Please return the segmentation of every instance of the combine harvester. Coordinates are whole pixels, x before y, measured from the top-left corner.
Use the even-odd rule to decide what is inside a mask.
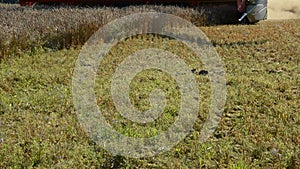
[[[109,6],[132,5],[154,4],[159,5],[186,5],[193,8],[206,5],[211,6],[229,5],[235,7],[229,12],[234,13],[238,13],[239,17],[238,21],[245,23],[255,23],[261,20],[265,20],[267,17],[267,0],[19,0],[21,6],[31,6],[37,3],[44,4],[57,4],[80,5],[85,4],[100,5]],[[224,13],[228,13],[228,11],[224,11]],[[219,12],[222,10],[220,7]]]

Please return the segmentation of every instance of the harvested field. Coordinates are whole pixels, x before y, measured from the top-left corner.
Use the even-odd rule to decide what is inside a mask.
[[[173,123],[179,108],[178,103],[180,96],[175,80],[162,72],[153,70],[143,71],[134,78],[131,85],[130,99],[138,109],[149,109],[149,94],[155,87],[165,91],[169,102],[159,121],[145,125],[137,125],[120,116],[112,102],[109,81],[118,64],[132,52],[150,47],[172,51],[184,60],[194,74],[200,90],[199,116],[190,134],[171,150],[153,157],[136,159],[112,155],[89,139],[78,123],[72,99],[72,79],[74,67],[82,45],[89,36],[100,26],[119,16],[123,16],[135,11],[168,10],[196,23],[195,18],[200,18],[199,25],[208,22],[202,12],[174,7],[148,6],[124,8],[72,8],[68,7],[58,8],[21,8],[16,5],[1,5],[0,40],[1,49],[0,68],[0,168],[146,168],[250,168],[298,168],[300,164],[300,116],[299,112],[300,70],[300,20],[263,21],[255,25],[233,25],[201,26],[200,29],[209,37],[223,61],[223,65],[226,73],[227,101],[222,119],[213,136],[204,143],[199,142],[200,132],[209,110],[210,92],[209,78],[205,72],[205,68],[199,59],[181,43],[169,38],[155,35],[146,35],[125,39],[112,48],[100,65],[96,80],[95,92],[97,105],[104,111],[107,122],[117,131],[125,135],[135,137],[149,137],[163,131]]]
[[[269,19],[295,19],[300,18],[300,1],[298,0],[284,0],[286,1],[278,0],[270,0],[269,3]]]

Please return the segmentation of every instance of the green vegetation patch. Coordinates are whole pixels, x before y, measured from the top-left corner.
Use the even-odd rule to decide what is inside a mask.
[[[221,123],[212,137],[206,143],[199,143],[200,131],[209,109],[210,88],[207,75],[200,73],[204,68],[200,61],[183,45],[168,38],[150,35],[134,37],[121,42],[111,50],[99,67],[95,88],[98,106],[106,112],[107,122],[111,123],[114,128],[126,135],[137,137],[147,137],[152,136],[164,130],[172,123],[178,109],[177,101],[181,99],[175,84],[170,76],[156,70],[148,70],[137,75],[131,84],[132,90],[130,94],[131,100],[138,109],[144,110],[149,107],[148,95],[150,90],[158,87],[167,92],[167,98],[171,98],[162,120],[143,126],[139,126],[121,117],[111,101],[109,87],[111,75],[118,64],[132,52],[141,49],[151,46],[173,51],[177,54],[188,64],[195,75],[201,95],[199,117],[193,131],[189,135],[170,151],[151,158],[133,159],[117,156],[113,156],[91,141],[78,124],[71,96],[71,83],[73,69],[80,50],[76,49],[53,51],[38,50],[34,52],[24,53],[18,57],[9,57],[1,60],[0,69],[0,168],[134,168],[297,168],[300,164],[300,129],[299,100],[300,68],[299,45],[300,30],[299,20],[263,22],[256,25],[247,26],[241,25],[202,27],[203,31],[209,36],[223,60],[223,65],[226,70],[227,88],[227,101]]]

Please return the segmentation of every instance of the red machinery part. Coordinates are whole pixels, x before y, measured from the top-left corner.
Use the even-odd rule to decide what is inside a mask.
[[[237,0],[237,9],[240,13],[244,13],[246,10],[246,0]]]
[[[21,6],[31,6],[35,3],[56,3],[73,4],[91,3],[103,5],[113,5],[125,3],[128,4],[187,4],[192,7],[194,7],[200,4],[201,3],[220,3],[235,2],[236,0],[19,0]]]

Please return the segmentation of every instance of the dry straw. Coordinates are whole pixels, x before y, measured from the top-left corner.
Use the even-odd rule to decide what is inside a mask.
[[[224,8],[222,13],[216,11],[220,11],[219,7],[212,6],[208,7],[209,10],[202,8],[197,9],[184,7],[172,6],[151,6],[147,5],[139,6],[130,6],[121,8],[113,7],[90,7],[50,6],[38,6],[33,8],[27,7],[20,7],[19,5],[5,4],[0,4],[0,59],[8,57],[18,56],[25,52],[33,52],[40,48],[63,49],[61,48],[79,47],[98,29],[105,24],[119,17],[135,13],[154,11],[167,13],[176,15],[188,20],[199,26],[224,22],[224,14],[235,15],[234,10],[230,4]],[[223,11],[225,9],[232,12]],[[226,22],[231,22],[228,18]]]

